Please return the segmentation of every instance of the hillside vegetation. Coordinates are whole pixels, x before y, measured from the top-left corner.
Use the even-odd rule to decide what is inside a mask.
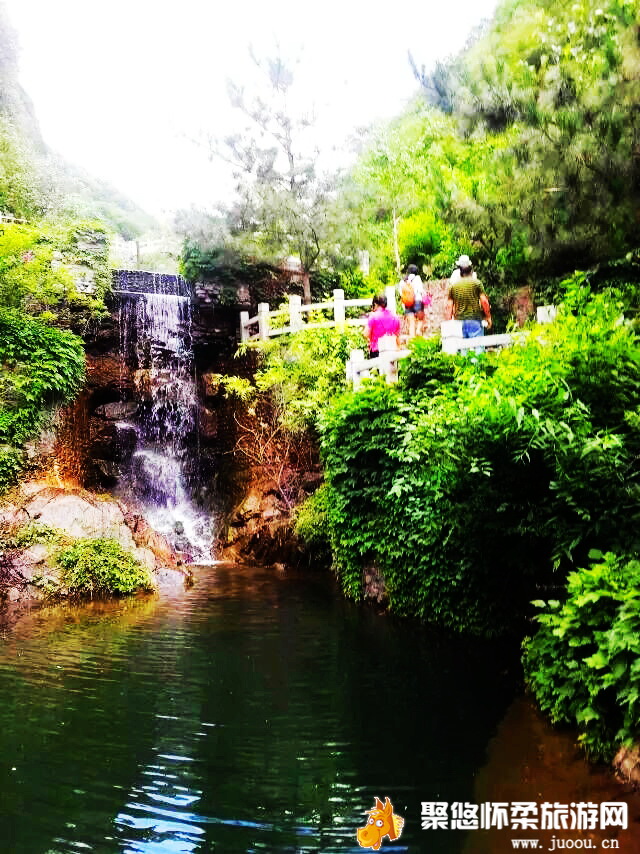
[[[370,576],[383,578],[389,609],[453,630],[488,636],[530,637],[526,643],[525,674],[532,691],[553,719],[579,728],[584,746],[593,757],[610,757],[621,744],[639,740],[640,667],[638,561],[640,521],[640,352],[638,348],[640,153],[640,9],[628,0],[561,2],[506,0],[460,54],[427,73],[414,58],[420,90],[413,103],[390,123],[371,129],[352,168],[336,185],[334,221],[341,221],[342,266],[326,267],[355,290],[396,281],[400,267],[416,262],[425,277],[448,277],[459,254],[469,253],[495,305],[508,305],[511,292],[526,284],[540,302],[552,300],[560,307],[555,324],[524,329],[510,350],[467,358],[442,355],[438,342],[416,340],[396,388],[372,380],[357,394],[347,389],[337,366],[346,343],[342,335],[307,336],[304,354],[287,341],[265,347],[254,393],[266,396],[291,449],[304,431],[319,444],[326,482],[298,511],[298,530],[319,558],[328,554],[346,594],[361,599]],[[372,266],[368,278],[356,280],[356,248],[367,249]]]

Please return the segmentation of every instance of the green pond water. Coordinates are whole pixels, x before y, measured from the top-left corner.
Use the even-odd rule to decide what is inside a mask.
[[[144,854],[197,854],[203,852],[361,852],[355,836],[376,796],[389,797],[406,824],[400,840],[383,843],[382,851],[460,852],[511,850],[510,837],[455,831],[423,831],[420,825],[421,801],[471,802],[498,797],[495,786],[520,767],[529,742],[539,761],[540,741],[551,737],[516,698],[518,667],[485,644],[436,637],[415,623],[393,620],[342,600],[325,576],[293,577],[266,570],[221,565],[196,569],[197,584],[183,595],[39,609],[3,629],[0,651],[0,850],[4,854],[58,854],[74,852],[140,852]],[[613,784],[570,754],[571,771],[550,797],[582,799]],[[540,800],[521,772],[511,795]]]

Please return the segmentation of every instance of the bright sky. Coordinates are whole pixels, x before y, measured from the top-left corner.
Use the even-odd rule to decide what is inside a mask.
[[[20,42],[20,81],[32,99],[46,142],[69,160],[110,183],[156,216],[182,207],[209,206],[223,198],[229,185],[220,163],[211,164],[204,150],[189,142],[203,130],[221,136],[232,131],[235,120],[228,102],[226,79],[242,82],[251,77],[250,44],[259,55],[275,55],[278,44],[282,56],[298,58],[296,78],[308,88],[308,99],[325,128],[322,144],[339,146],[354,128],[397,114],[418,88],[406,56],[408,51],[425,67],[460,50],[473,26],[493,12],[497,0],[395,0],[380,5],[367,0],[319,0],[313,6],[300,0],[110,0],[3,0]]]

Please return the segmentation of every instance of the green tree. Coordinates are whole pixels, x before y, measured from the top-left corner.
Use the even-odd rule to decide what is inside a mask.
[[[635,3],[625,0],[550,3],[545,0],[508,1],[501,4],[489,30],[444,70],[440,67],[424,83],[426,96],[448,109],[460,132],[474,145],[490,143],[494,150],[490,161],[486,161],[472,193],[465,192],[450,208],[451,218],[481,241],[495,260],[499,247],[503,248],[510,263],[539,272],[565,272],[579,260],[583,265],[618,256],[638,243],[639,236],[637,215],[640,189],[638,146],[640,122],[636,107],[640,93],[640,49],[636,36],[639,12]]]
[[[313,119],[308,113],[294,111],[290,97],[295,77],[280,57],[254,60],[262,75],[262,91],[248,94],[243,86],[231,82],[229,88],[232,105],[248,122],[243,131],[212,142],[212,151],[232,165],[236,182],[236,199],[227,212],[228,242],[240,250],[266,260],[286,261],[289,256],[296,256],[300,262],[305,302],[311,302],[310,274],[321,260],[335,234],[331,220],[329,203],[335,187],[334,179],[321,173],[318,161],[319,151],[307,142]]]

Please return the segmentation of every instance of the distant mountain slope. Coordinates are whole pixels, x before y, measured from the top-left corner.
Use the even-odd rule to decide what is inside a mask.
[[[18,74],[18,41],[17,34],[10,22],[4,4],[0,3],[0,112],[11,119],[16,129],[30,141],[34,149],[43,154],[47,151],[35,113],[34,107],[29,97],[19,83]]]
[[[4,5],[0,1],[0,208],[27,219],[56,212],[76,216],[99,219],[121,234],[126,239],[131,239],[147,231],[159,227],[157,221],[134,202],[112,186],[88,174],[49,149],[43,137],[32,102],[19,82],[18,39]]]

